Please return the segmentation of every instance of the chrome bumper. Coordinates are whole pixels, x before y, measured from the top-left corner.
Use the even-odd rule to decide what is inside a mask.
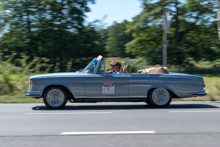
[[[200,96],[204,96],[208,94],[205,92],[207,90],[202,90],[198,93],[190,93],[190,96],[195,96],[193,97]]]
[[[41,91],[27,90],[25,94],[25,96],[32,97],[41,97],[42,95],[42,91]]]

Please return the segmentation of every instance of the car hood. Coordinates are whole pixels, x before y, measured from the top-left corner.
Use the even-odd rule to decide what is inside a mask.
[[[64,77],[81,77],[85,75],[85,73],[75,72],[63,72],[59,73],[55,73],[43,74],[31,76],[30,79],[35,78],[49,78]]]

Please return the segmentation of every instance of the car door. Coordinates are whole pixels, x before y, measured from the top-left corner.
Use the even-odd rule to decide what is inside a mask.
[[[108,75],[102,74],[87,74],[85,78],[85,91],[86,97],[110,97],[114,98],[115,97],[128,96],[128,75],[126,74],[106,74]]]
[[[147,90],[151,84],[150,82],[149,84],[149,76],[146,74],[138,74],[134,73],[133,75],[132,73],[127,75],[129,75],[129,96],[132,97],[145,97],[146,99],[147,94]]]
[[[103,97],[108,97],[115,98],[119,97],[128,96],[128,75],[126,74],[107,74],[104,72],[105,70],[106,69],[98,68],[102,70],[97,70],[97,74],[86,74],[85,79],[85,93],[86,97],[96,97],[94,98]],[[101,67],[105,67],[105,63],[103,60],[100,66]]]
[[[149,81],[149,76],[146,74],[139,74],[138,71],[144,69],[142,65],[138,62],[130,61],[126,61],[126,66],[129,66],[129,71],[128,69],[127,73],[129,80],[129,97],[141,97],[146,98],[147,94],[147,90],[150,84]]]

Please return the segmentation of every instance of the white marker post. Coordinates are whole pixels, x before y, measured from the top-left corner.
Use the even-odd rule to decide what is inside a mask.
[[[163,48],[163,67],[166,68],[167,68],[167,47],[168,43],[167,36],[167,32],[169,31],[171,24],[171,20],[169,11],[168,13],[166,8],[164,8],[163,14],[164,14],[163,29],[163,42],[162,40]]]

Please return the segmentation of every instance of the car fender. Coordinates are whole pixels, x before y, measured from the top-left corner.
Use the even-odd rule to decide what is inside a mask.
[[[42,92],[42,97],[44,93],[46,88],[50,86],[61,86],[66,88],[73,96],[74,97],[73,93],[72,92],[68,86],[62,83],[50,83],[46,85],[45,85]]]
[[[160,88],[164,88],[169,90],[176,95],[175,91],[168,87],[164,86],[152,86],[148,88],[147,91],[147,97],[148,95],[148,94],[151,89]]]

